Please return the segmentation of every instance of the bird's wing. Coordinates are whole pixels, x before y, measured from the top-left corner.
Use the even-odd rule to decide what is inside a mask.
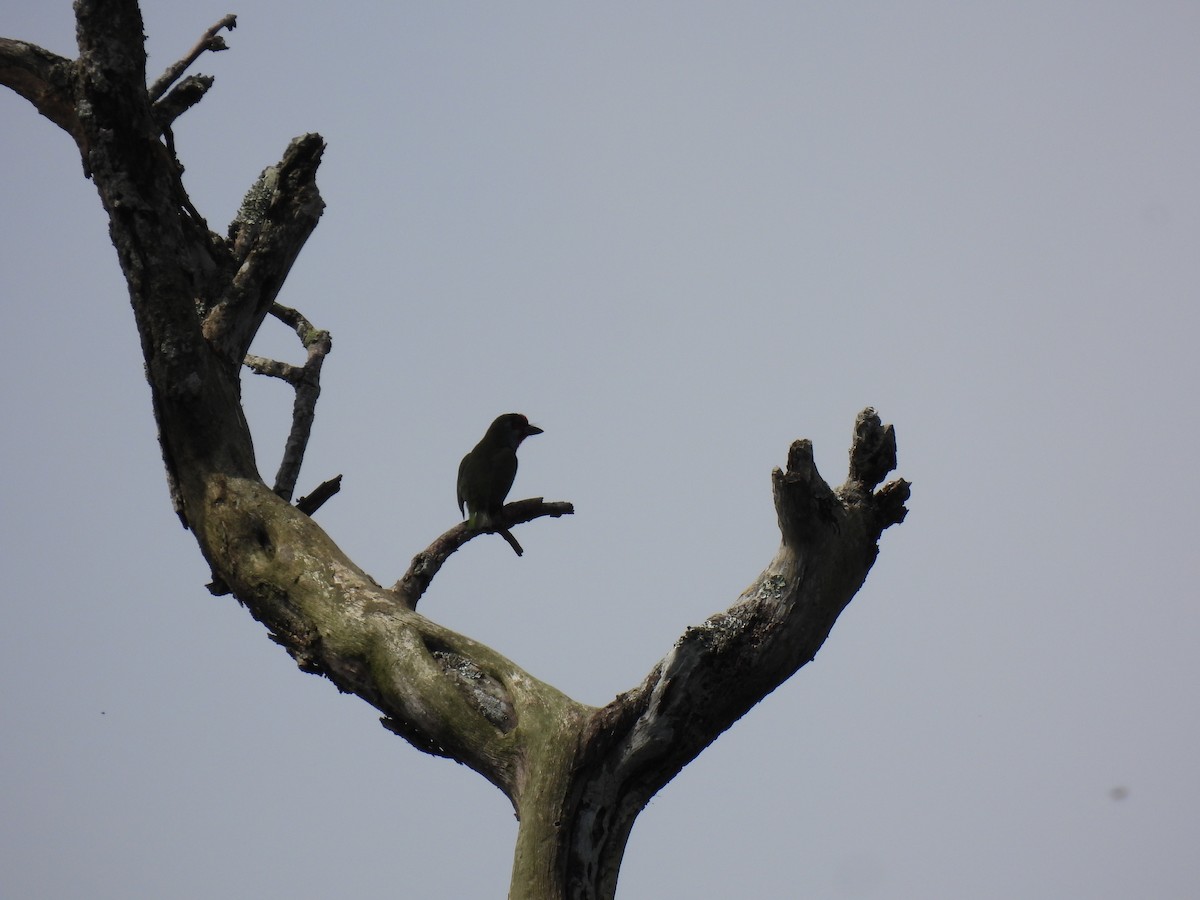
[[[495,476],[494,487],[494,494],[495,506],[498,510],[503,505],[514,482],[518,464],[516,453],[506,447],[503,452],[496,454],[493,461],[493,471]]]
[[[457,502],[460,513],[465,517],[466,513],[464,508],[465,500],[463,493],[464,474],[468,464],[469,455],[464,457],[460,464],[456,486]]]

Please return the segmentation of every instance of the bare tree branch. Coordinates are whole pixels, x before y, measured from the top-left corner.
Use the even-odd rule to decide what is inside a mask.
[[[407,607],[414,609],[434,577],[448,558],[470,540],[479,535],[493,533],[543,517],[558,517],[574,514],[573,504],[566,502],[547,502],[541,497],[522,500],[506,504],[488,527],[472,527],[469,521],[462,522],[447,531],[414,557],[407,571],[392,589]]]
[[[320,372],[325,358],[332,349],[331,337],[327,331],[315,329],[309,321],[295,309],[274,302],[270,313],[294,329],[307,351],[306,362],[300,367],[251,355],[245,357],[245,365],[258,374],[273,376],[286,381],[294,387],[296,393],[293,408],[293,420],[274,487],[275,492],[285,500],[291,499],[303,460],[315,416],[315,406],[320,394]]]
[[[244,365],[256,374],[272,377],[294,384],[298,381],[301,368],[286,362],[271,359],[251,354],[247,354],[244,360]]]
[[[71,135],[85,159],[87,150],[86,138],[77,113],[74,87],[75,63],[33,44],[0,37],[0,82],[30,102],[38,112]]]
[[[228,49],[224,39],[218,34],[222,30],[233,30],[236,26],[236,15],[229,14],[208,29],[197,43],[184,58],[171,65],[147,90],[151,103],[158,101],[192,63],[205,52],[218,52]]]
[[[850,479],[835,492],[816,472],[810,440],[795,441],[789,451],[787,471],[774,470],[772,477],[782,544],[774,560],[730,608],[685,631],[671,651],[651,671],[641,685],[596,712],[580,740],[584,750],[580,767],[592,773],[580,781],[576,802],[589,813],[580,818],[592,831],[573,837],[571,852],[578,855],[573,868],[611,873],[614,891],[616,870],[634,818],[654,794],[754,704],[815,657],[839,615],[862,584],[878,552],[877,541],[881,529],[903,519],[908,483],[898,479],[876,495],[870,489],[895,462],[895,433],[868,408],[856,420]],[[602,889],[596,896],[612,896]]]

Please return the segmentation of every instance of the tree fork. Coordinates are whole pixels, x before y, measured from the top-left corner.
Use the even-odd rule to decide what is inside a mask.
[[[190,54],[147,90],[141,14],[134,0],[77,0],[79,59],[67,60],[25,43],[0,38],[0,79],[72,136],[106,209],[138,327],[173,502],[214,572],[214,585],[231,591],[307,672],[320,673],[381,711],[383,724],[421,750],[465,763],[505,792],[520,819],[510,896],[522,900],[611,900],[633,821],[654,794],[763,697],[813,659],[877,558],[879,535],[905,517],[910,488],[902,478],[878,487],[897,462],[895,432],[868,408],[855,421],[847,481],[834,490],[817,474],[809,440],[796,441],[771,479],[781,542],[772,560],[731,607],[688,629],[639,684],[600,709],[579,704],[486,646],[417,614],[415,606],[448,556],[479,532],[458,523],[417,555],[401,581],[386,589],[353,563],[309,516],[337,487],[332,479],[298,508],[289,503],[312,421],[320,366],[332,342],[275,299],[324,206],[314,180],[324,144],[319,135],[303,135],[254,183],[226,238],[210,232],[185,192],[167,130],[172,119],[198,103],[211,83],[178,82],[187,66],[204,51],[224,48],[217,32],[234,24],[230,16],[208,30]],[[281,374],[298,387],[293,431],[274,491],[261,480],[239,396],[242,363],[266,374]],[[310,356],[301,368],[246,355],[253,337],[272,308],[295,328]],[[574,512],[570,504],[533,498],[505,505],[500,518],[504,526]],[[173,82],[189,89],[171,100]]]

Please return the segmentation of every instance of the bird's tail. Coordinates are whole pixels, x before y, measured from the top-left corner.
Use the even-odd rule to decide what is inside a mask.
[[[518,557],[523,556],[523,549],[512,533],[505,528],[497,528],[497,533],[501,535],[512,548]]]

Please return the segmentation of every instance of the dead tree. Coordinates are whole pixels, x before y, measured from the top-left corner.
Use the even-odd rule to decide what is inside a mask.
[[[189,53],[148,88],[141,12],[134,0],[77,0],[78,57],[72,61],[25,42],[0,38],[0,79],[73,138],[104,206],[138,326],[172,502],[213,570],[212,591],[234,595],[307,672],[320,674],[379,709],[383,724],[421,750],[466,764],[507,794],[519,819],[511,898],[612,898],[631,825],[652,796],[729,726],[813,657],[872,566],[882,530],[903,520],[910,486],[900,478],[879,487],[896,462],[895,433],[868,408],[856,418],[847,481],[834,490],[816,473],[810,441],[792,443],[785,470],[771,473],[781,544],[772,562],[728,609],[686,630],[640,683],[601,709],[578,703],[485,646],[416,613],[417,602],[449,555],[478,533],[463,523],[420,552],[397,584],[384,588],[345,556],[311,517],[340,483],[334,478],[294,505],[291,501],[310,428],[330,336],[275,298],[324,207],[314,179],[324,146],[318,134],[301,135],[254,183],[225,237],[212,232],[185,192],[171,129],[175,119],[203,98],[213,79],[183,74],[201,53],[225,49],[221,32],[237,24],[232,15],[215,24]],[[242,369],[287,380],[296,390],[293,425],[273,487],[260,478],[240,400]],[[294,328],[308,355],[299,367],[248,355],[252,340],[268,314]],[[572,513],[571,504],[534,499],[507,504],[497,527]]]

